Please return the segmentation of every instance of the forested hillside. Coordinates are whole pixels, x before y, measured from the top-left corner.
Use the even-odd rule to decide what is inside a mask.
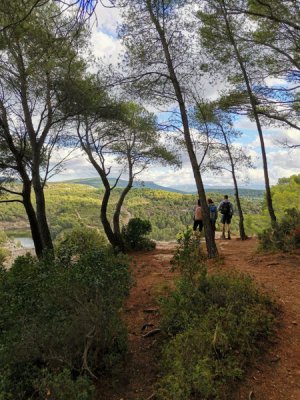
[[[151,237],[156,240],[175,240],[177,233],[182,230],[188,225],[192,226],[194,206],[197,200],[196,195],[182,194],[142,188],[144,189],[132,189],[128,196],[121,214],[122,224],[126,224],[130,218],[136,217],[149,220],[152,226]],[[63,231],[77,226],[91,226],[102,230],[100,219],[100,206],[103,190],[87,185],[71,183],[53,183],[47,185],[46,194],[47,204],[52,235],[54,239]],[[288,208],[297,207],[300,203],[300,185],[298,175],[292,177],[279,180],[279,184],[272,188],[273,196],[279,216]],[[15,203],[3,203],[0,208],[0,224],[9,235],[23,236],[30,236],[30,232],[22,206]],[[242,206],[245,213],[245,222],[246,230],[249,235],[256,234],[268,225],[268,219],[263,202],[258,197],[242,197]],[[207,193],[207,197],[212,197],[217,205],[223,197],[221,193]],[[233,232],[238,233],[238,218],[235,214],[232,222]],[[114,189],[110,208],[113,207],[120,189]]]

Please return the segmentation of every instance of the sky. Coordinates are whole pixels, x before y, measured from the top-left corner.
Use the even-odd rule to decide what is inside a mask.
[[[91,45],[94,55],[108,64],[117,65],[123,50],[122,44],[117,36],[117,26],[121,19],[118,9],[112,8],[105,8],[99,3],[95,11],[97,19],[92,25]],[[299,134],[296,130],[268,127],[264,132],[269,171],[270,185],[276,184],[279,178],[299,173],[300,161],[300,149],[288,150],[281,147],[278,143],[283,137],[287,137],[294,143],[299,142]],[[240,187],[259,188],[264,188],[264,180],[259,139],[254,123],[245,117],[240,117],[234,126],[244,133],[237,144],[242,146],[247,154],[251,156],[256,168],[245,171],[240,171],[239,178]],[[187,184],[194,184],[193,173],[186,153],[182,151],[182,166],[181,170],[157,166],[149,167],[139,178],[140,180],[151,181],[164,186],[170,187]],[[58,181],[80,178],[96,177],[97,173],[88,161],[86,156],[78,149],[73,155],[72,159],[68,161],[63,172],[53,178]],[[218,176],[213,172],[207,172],[202,175],[205,186],[232,187],[232,177],[227,173]],[[214,97],[220,88],[216,86],[205,88],[210,97]],[[112,160],[112,177],[118,175],[119,171],[117,164]],[[60,159],[63,154],[64,150],[59,150],[54,159]],[[158,118],[160,116],[157,109]]]

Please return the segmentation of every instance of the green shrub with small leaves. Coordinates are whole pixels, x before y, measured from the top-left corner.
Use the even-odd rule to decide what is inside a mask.
[[[124,301],[128,294],[131,281],[128,269],[128,263],[124,255],[115,255],[103,247],[96,251],[82,252],[79,258],[45,258],[39,261],[29,255],[17,258],[10,270],[0,269],[0,390],[3,400],[43,399],[47,398],[55,400],[68,399],[91,400],[89,378],[105,373],[110,374],[117,370],[127,354],[127,331],[121,319],[120,312]],[[51,393],[61,393],[51,397],[44,396],[47,389]],[[72,255],[73,248],[67,252]],[[65,388],[62,382],[66,379]],[[82,393],[78,392],[82,387]]]
[[[273,225],[273,226],[266,229],[260,234],[258,235],[260,243],[260,250],[274,250],[289,251],[300,247],[300,211],[295,208],[291,209],[286,209],[283,216],[280,221]]]
[[[98,250],[107,246],[107,239],[97,230],[93,228],[79,227],[81,228],[75,228],[71,230],[65,231],[60,235],[56,241],[56,253],[58,257],[69,258],[78,256]]]
[[[178,233],[176,238],[178,245],[176,249],[175,253],[172,259],[171,258],[171,263],[174,269],[179,271],[182,276],[193,282],[194,278],[201,273],[206,270],[205,265],[205,255],[201,249],[200,242],[200,235],[198,232],[194,232],[191,228],[187,227],[184,231]]]
[[[122,232],[122,236],[125,243],[126,248],[130,250],[150,250],[154,249],[156,245],[155,242],[146,237],[146,236],[150,234],[152,229],[150,221],[146,220],[143,220],[139,218],[133,218],[129,220],[127,225],[123,227]]]
[[[200,398],[204,400],[223,400],[231,398],[233,386],[243,377],[246,368],[250,361],[263,349],[266,342],[273,334],[276,308],[269,296],[260,292],[250,277],[237,274],[220,274],[208,275],[203,257],[197,257],[198,249],[192,234],[187,231],[179,238],[179,246],[172,263],[181,271],[182,277],[177,284],[177,289],[166,298],[161,299],[162,327],[169,335],[170,339],[163,348],[162,355],[162,366],[163,376],[158,385],[157,391],[158,399],[163,400],[186,400],[192,398]]]
[[[42,375],[40,379],[34,382],[34,386],[42,399],[53,400],[92,400],[95,390],[94,386],[91,381],[85,376],[80,376],[74,379],[69,369],[64,369],[60,373],[54,374],[46,370],[42,371]]]

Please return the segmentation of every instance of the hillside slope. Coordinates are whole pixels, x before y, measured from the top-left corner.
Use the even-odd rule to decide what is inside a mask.
[[[127,223],[130,216],[150,220],[152,227],[151,237],[156,240],[175,240],[177,233],[193,223],[193,210],[197,199],[196,195],[175,193],[160,190],[135,188],[128,193],[121,214],[121,224]],[[70,183],[52,183],[47,185],[45,192],[48,218],[52,235],[54,240],[62,231],[84,225],[103,230],[100,220],[100,206],[103,195],[103,189],[98,189],[89,185]],[[4,229],[10,236],[30,236],[29,225],[22,205],[17,203],[9,203],[0,205],[0,229]],[[245,221],[247,233],[252,235],[266,225],[269,219],[261,216],[261,199],[242,198],[242,203],[245,214]],[[108,209],[108,217],[112,220],[112,213],[121,189],[115,188],[112,193]],[[206,194],[213,198],[216,204],[222,199],[222,194]],[[238,219],[235,215],[232,222],[232,231],[238,231]]]

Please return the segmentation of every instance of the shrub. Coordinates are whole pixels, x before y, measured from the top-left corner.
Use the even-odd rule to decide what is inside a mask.
[[[150,250],[154,249],[156,245],[155,242],[145,237],[147,235],[151,232],[152,228],[151,227],[151,223],[147,220],[143,220],[139,218],[134,218],[129,220],[128,224],[122,229],[122,236],[126,247],[130,250]]]
[[[77,262],[73,261],[46,259],[38,261],[28,255],[18,258],[9,271],[1,270],[0,279],[0,386],[3,399],[29,399],[40,387],[40,393],[33,398],[44,399],[43,391],[47,386],[46,370],[53,390],[62,390],[63,395],[52,398],[58,399],[71,398],[83,400],[88,399],[89,392],[87,378],[79,378],[83,374],[93,376],[113,371],[124,358],[127,351],[127,333],[120,317],[120,309],[129,290],[130,282],[127,262],[124,256],[116,256],[103,249],[81,255]],[[67,388],[63,388],[63,377],[67,375],[66,368],[70,371],[70,376],[67,380]],[[83,387],[85,395],[67,396]],[[71,376],[77,379],[72,383]]]
[[[69,259],[73,256],[74,257],[78,256],[95,251],[104,247],[107,245],[107,241],[104,236],[100,234],[97,230],[92,228],[81,227],[79,228],[75,228],[71,230],[63,232],[56,241],[56,252],[58,257],[62,257],[65,259]]]
[[[260,243],[260,250],[276,250],[289,251],[296,248],[300,248],[300,211],[294,208],[291,209],[286,209],[283,216],[280,221],[273,226],[264,230],[263,232],[258,235]]]
[[[193,265],[184,267],[182,263],[195,255],[195,246],[191,236],[187,232],[175,256],[175,264],[181,266],[183,277],[178,281],[177,289],[166,298],[161,300],[162,328],[170,335],[170,339],[164,347],[162,354],[162,368],[164,374],[158,385],[158,399],[163,400],[171,399],[182,400],[194,398],[222,400],[229,398],[234,384],[242,377],[248,362],[262,349],[265,342],[272,334],[275,320],[275,306],[269,297],[259,291],[249,276],[235,274],[221,275],[208,275],[203,260],[198,261],[198,270],[195,261]]]
[[[45,370],[41,378],[34,383],[37,391],[42,399],[53,400],[92,400],[94,392],[94,387],[91,382],[88,378],[84,376],[80,376],[76,379],[73,379],[70,370],[64,369],[63,371],[57,374],[49,373],[49,371]]]
[[[179,270],[182,276],[187,279],[193,282],[195,277],[200,274],[206,271],[205,262],[205,258],[204,254],[201,249],[199,241],[200,237],[198,232],[194,232],[191,228],[187,227],[184,231],[179,233],[177,236],[177,241],[178,245],[174,255],[171,261],[173,268]]]

